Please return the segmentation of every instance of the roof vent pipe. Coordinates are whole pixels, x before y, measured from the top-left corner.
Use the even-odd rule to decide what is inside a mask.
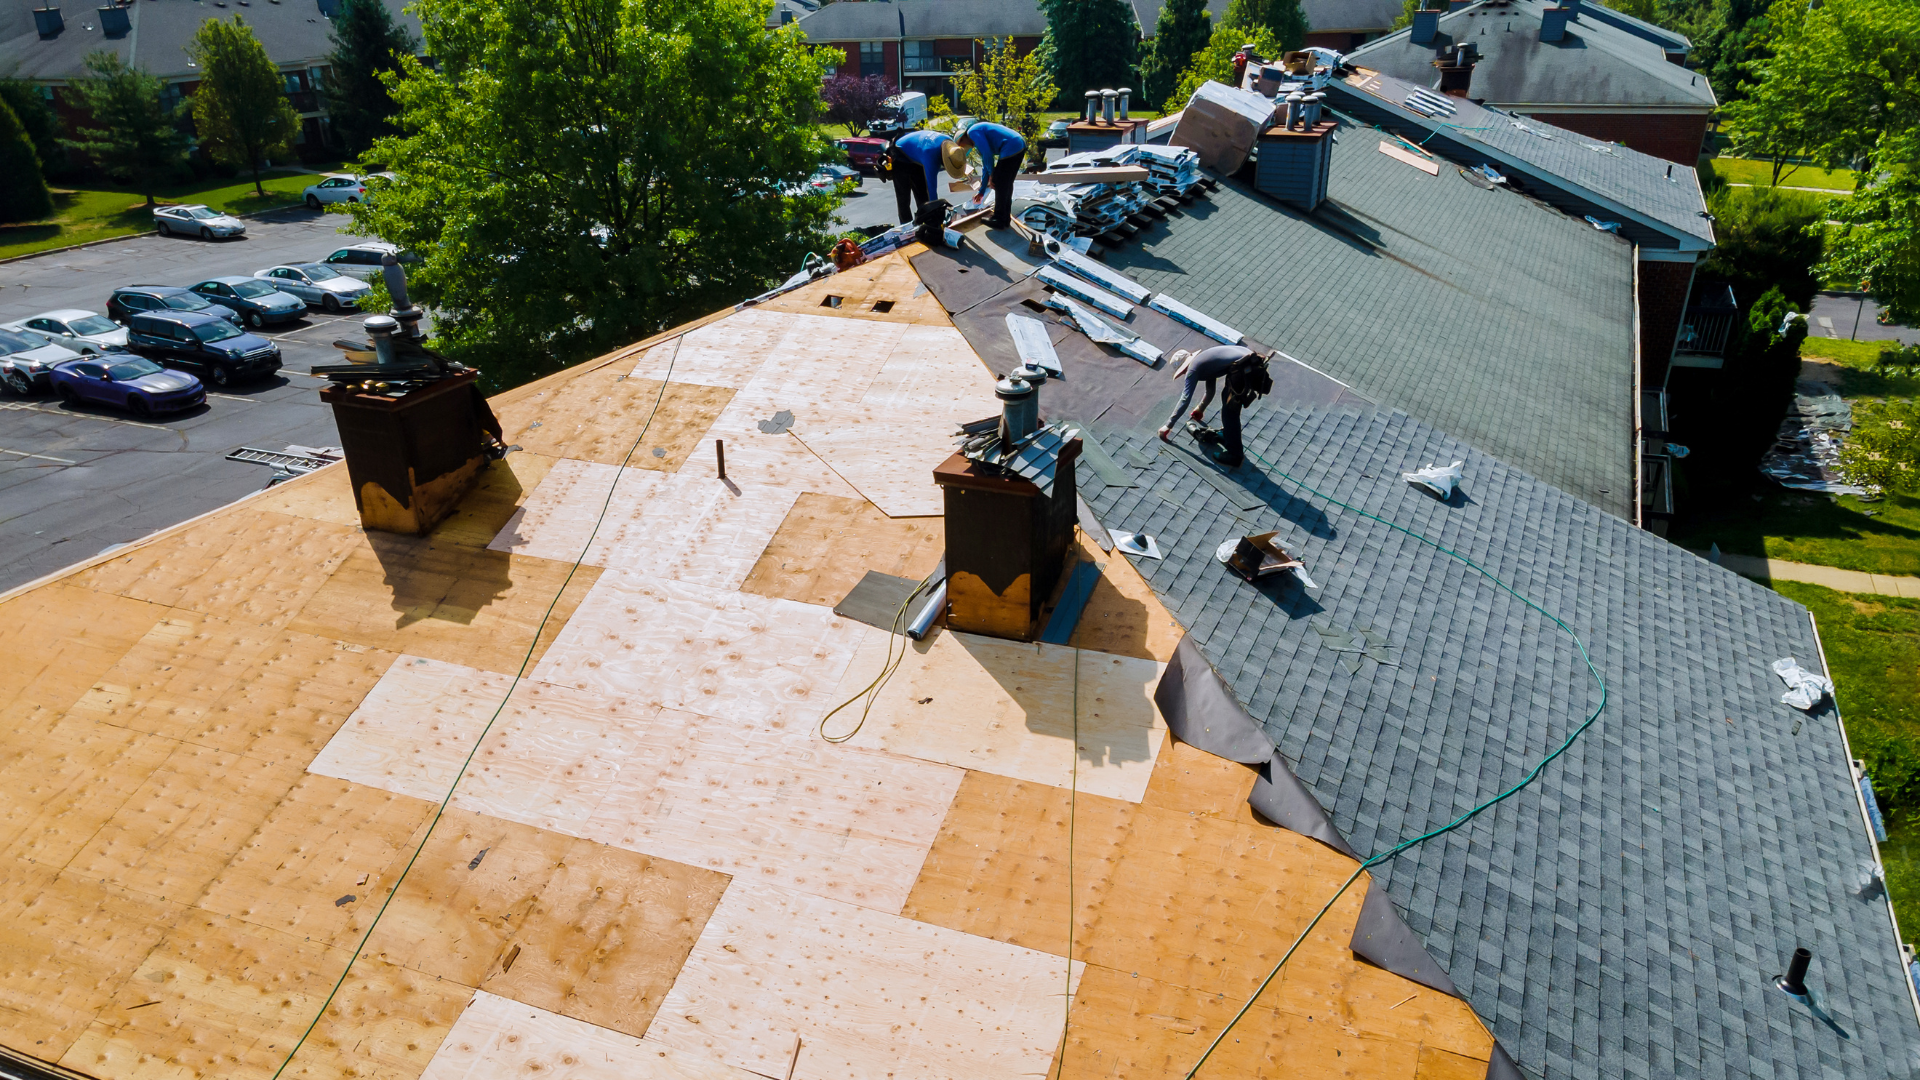
[[[43,39],[57,36],[64,28],[64,21],[59,7],[51,7],[36,8],[33,12],[37,33]]]
[[[1085,121],[1092,122],[1098,119],[1098,110],[1101,93],[1097,90],[1089,90],[1085,92],[1086,104],[1086,110]]]
[[[1326,94],[1317,91],[1308,95],[1305,101],[1306,113],[1303,119],[1302,127],[1311,128],[1320,122]]]
[[[1118,100],[1119,120],[1124,121],[1129,120],[1129,100],[1132,89],[1124,87],[1117,90]]]
[[[1563,6],[1545,8],[1541,14],[1540,41],[1550,43],[1557,43],[1565,39],[1568,22],[1572,14],[1572,8]]]
[[[1039,428],[1038,393],[1033,385],[1013,374],[995,383],[995,394],[1003,403],[1001,439],[1005,442],[1017,442],[1030,436]]]
[[[1810,996],[1805,983],[1805,977],[1809,969],[1812,953],[1804,947],[1797,947],[1793,953],[1787,973],[1777,979],[1776,985],[1784,992],[1802,1002],[1809,1002]]]
[[[1442,13],[1438,10],[1421,10],[1414,13],[1411,25],[1410,39],[1413,43],[1425,45],[1431,44],[1437,35],[1439,17]]]
[[[398,361],[393,336],[399,326],[398,321],[390,316],[376,315],[363,320],[363,328],[373,343],[378,361],[382,365],[395,365]]]
[[[1117,94],[1113,89],[1104,89],[1100,91],[1102,102],[1102,118],[1104,122],[1111,124],[1115,119],[1115,109]]]
[[[1287,96],[1286,102],[1285,125],[1288,130],[1293,130],[1301,126],[1302,116],[1306,95],[1296,90]]]
[[[124,36],[131,31],[130,15],[126,9],[116,4],[112,4],[98,9],[102,30],[107,38],[116,38]]]

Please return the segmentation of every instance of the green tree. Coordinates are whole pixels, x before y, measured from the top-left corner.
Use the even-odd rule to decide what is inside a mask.
[[[407,29],[395,22],[384,0],[341,0],[332,22],[329,69],[322,86],[330,124],[350,154],[361,155],[377,137],[399,134],[393,120],[399,108],[382,81],[382,76],[400,71],[400,58],[418,53],[419,43]]]
[[[378,200],[351,205],[354,231],[404,245],[423,257],[409,269],[413,296],[433,310],[440,346],[484,370],[490,388],[504,388],[762,291],[793,273],[807,253],[825,247],[833,196],[786,196],[782,190],[810,175],[833,151],[816,123],[824,65],[791,27],[769,32],[758,0],[416,0],[433,69],[411,56],[386,82],[400,106],[403,135],[375,140],[371,153],[398,176]]]
[[[1135,56],[1140,32],[1130,6],[1122,0],[1038,0],[1049,25],[1036,52],[1049,77],[1071,106],[1080,106],[1085,90],[1132,87],[1135,77]]]
[[[51,215],[53,208],[38,156],[30,139],[8,103],[0,98],[0,222],[34,221]]]
[[[0,99],[13,109],[17,119],[31,141],[45,173],[49,176],[59,176],[65,167],[65,154],[60,142],[62,127],[58,116],[39,86],[17,79],[0,79]]]
[[[266,51],[238,13],[229,22],[211,18],[202,24],[188,47],[203,76],[192,100],[192,111],[200,139],[215,159],[235,168],[250,171],[258,195],[265,196],[260,171],[272,156],[289,154],[299,121],[285,95],[283,78]]]
[[[1194,54],[1205,48],[1212,34],[1211,18],[1204,0],[1168,0],[1161,7],[1154,36],[1141,60],[1142,101],[1153,108],[1165,111],[1182,74],[1192,61]]]
[[[145,198],[147,205],[153,205],[153,189],[178,175],[189,152],[189,141],[178,125],[179,109],[162,105],[162,82],[141,69],[127,67],[116,54],[100,51],[89,54],[84,63],[92,76],[72,84],[83,106],[98,126],[77,128],[73,139],[62,141],[68,149],[88,156],[117,181],[133,185]]]
[[[1252,31],[1229,25],[1223,25],[1214,31],[1206,47],[1195,54],[1167,101],[1168,108],[1183,107],[1202,83],[1212,81],[1232,85],[1233,56],[1247,43],[1253,44],[1255,52],[1263,57],[1277,57],[1283,51],[1278,40],[1267,30],[1261,27]]]
[[[996,121],[1021,133],[1027,139],[1029,159],[1044,160],[1044,149],[1038,145],[1042,127],[1042,112],[1059,93],[1036,54],[1020,55],[1009,37],[999,42],[986,42],[986,59],[977,69],[970,64],[964,65],[953,74],[952,81],[963,108],[973,116]]]
[[[1262,55],[1276,59],[1283,52],[1302,48],[1309,25],[1298,0],[1231,0],[1222,21],[1223,26],[1237,28],[1243,31],[1266,31],[1277,46],[1273,52]]]
[[[1699,270],[1699,278],[1728,281],[1734,288],[1736,300],[1743,308],[1756,302],[1767,290],[1778,289],[1787,301],[1805,310],[1821,285],[1817,267],[1823,257],[1826,209],[1821,200],[1798,193],[1771,189],[1722,186],[1708,199],[1717,245]]]

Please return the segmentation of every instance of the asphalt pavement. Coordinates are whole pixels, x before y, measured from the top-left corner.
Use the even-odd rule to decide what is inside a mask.
[[[1863,294],[1825,292],[1816,294],[1809,313],[1809,332],[1811,336],[1864,341],[1897,341],[1908,344],[1920,343],[1920,328],[1881,324],[1877,321],[1881,310],[1879,305]]]
[[[273,377],[209,393],[207,404],[184,413],[142,421],[100,406],[65,406],[49,393],[0,397],[0,591],[220,506],[264,487],[272,474],[267,466],[225,460],[227,454],[243,446],[278,450],[290,445],[327,446],[339,443],[331,413],[317,398],[324,381],[305,373],[314,364],[339,362],[334,338],[359,338],[359,314],[331,316],[317,314],[269,330],[283,350],[283,370]],[[222,241],[147,236],[0,264],[0,322],[10,322],[58,307],[102,311],[112,289],[129,284],[189,285],[212,276],[248,274],[279,263],[320,259],[353,238],[336,233],[345,218],[298,209],[250,221],[246,238]]]

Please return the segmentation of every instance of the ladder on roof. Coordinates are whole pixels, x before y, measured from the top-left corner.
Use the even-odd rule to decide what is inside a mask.
[[[241,447],[226,455],[226,460],[238,461],[271,466],[296,475],[303,475],[334,463],[328,459],[299,454],[248,447]]]

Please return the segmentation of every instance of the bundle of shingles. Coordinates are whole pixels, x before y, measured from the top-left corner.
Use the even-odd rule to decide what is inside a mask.
[[[1198,194],[1204,181],[1199,171],[1198,155],[1186,148],[1124,145],[1070,155],[1052,163],[1045,174],[1050,180],[1077,172],[1100,173],[1104,178],[1084,184],[1025,182],[1015,185],[1014,214],[1028,227],[1054,237],[1095,236],[1128,229],[1130,219],[1136,226],[1142,217],[1163,216],[1165,211],[1154,204],[1165,197],[1189,200]],[[1143,170],[1145,175],[1135,179],[1106,179],[1117,169]]]

